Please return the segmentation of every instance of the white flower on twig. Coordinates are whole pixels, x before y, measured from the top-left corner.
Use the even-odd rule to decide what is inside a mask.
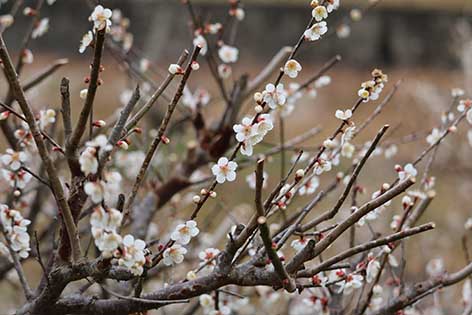
[[[79,158],[79,162],[81,171],[87,176],[90,174],[94,174],[98,171],[98,166],[97,151],[95,147],[87,147],[81,154]]]
[[[319,186],[319,178],[315,176],[313,176],[305,182],[304,183],[300,188],[299,191],[299,195],[308,195],[312,194],[316,191]]]
[[[379,262],[373,254],[374,253],[369,253],[368,258],[369,261],[367,265],[366,272],[366,281],[369,283],[373,282],[376,278],[379,272],[381,267]]]
[[[14,172],[9,170],[3,169],[2,170],[2,174],[4,178],[8,183],[11,187],[16,187],[20,189],[24,189],[28,183],[32,178],[31,174],[21,169],[18,169],[20,170]]]
[[[218,160],[217,164],[212,167],[212,172],[215,177],[216,175],[216,181],[221,184],[227,181],[231,182],[235,180],[236,179],[236,175],[237,163],[233,161],[229,161],[226,157],[222,157]]]
[[[279,83],[276,88],[273,84],[267,84],[265,89],[262,93],[263,100],[271,109],[275,109],[282,106],[286,104],[287,98],[287,93],[284,88],[283,84]]]
[[[43,129],[44,129],[51,125],[55,123],[56,119],[56,115],[55,111],[51,109],[46,109],[48,110],[41,110],[39,116],[39,120],[40,128]]]
[[[416,177],[418,172],[417,171],[413,164],[409,163],[402,168],[401,166],[397,166],[396,168],[398,169],[398,176],[401,181],[411,177],[412,178]]]
[[[442,135],[439,129],[438,128],[434,128],[431,133],[427,136],[426,140],[431,146],[440,140]]]
[[[40,20],[40,21],[36,26],[31,34],[31,38],[35,39],[40,37],[44,35],[49,29],[49,18],[44,18]]]
[[[143,272],[143,267],[146,261],[144,250],[147,244],[142,240],[138,239],[134,239],[133,235],[126,235],[123,239],[123,245],[120,257],[118,261],[118,264],[127,268],[135,275],[140,276]]]
[[[340,110],[336,110],[335,115],[336,118],[340,120],[347,120],[351,118],[352,116],[352,111],[349,109],[348,109],[344,111]]]
[[[237,62],[239,55],[239,50],[235,47],[234,47],[227,45],[222,45],[218,51],[218,55],[223,62],[226,63],[233,63]]]
[[[292,59],[287,61],[284,67],[284,73],[291,78],[295,78],[299,75],[298,74],[302,69],[302,67],[299,62],[294,59]]]
[[[85,34],[84,34],[81,40],[79,51],[81,53],[85,52],[85,51],[93,41],[94,39],[93,33],[90,31],[89,31]]]
[[[316,21],[319,22],[328,17],[328,12],[326,8],[326,7],[319,5],[312,10],[312,14],[313,18],[315,18]]]
[[[204,266],[207,268],[212,269],[215,265],[216,267],[216,258],[219,254],[220,252],[218,249],[214,248],[208,248],[200,252],[198,256],[200,258],[201,262],[200,261],[200,266]]]
[[[18,152],[8,148],[7,150],[6,148],[6,153],[0,156],[0,159],[5,166],[10,168],[12,171],[16,171],[20,169],[22,165],[22,164],[26,162],[28,158],[26,153],[22,151]]]
[[[202,56],[206,55],[206,54],[208,50],[208,46],[207,42],[203,36],[202,35],[198,35],[194,38],[193,42],[194,46],[198,46],[201,48],[200,53]]]
[[[327,23],[324,21],[321,22],[313,24],[313,26],[305,31],[304,35],[307,40],[311,41],[315,41],[320,39],[322,35],[324,35],[328,30]]]
[[[97,5],[88,20],[94,23],[94,28],[99,31],[104,29],[108,32],[112,23],[110,19],[112,16],[112,12],[111,10],[100,5]]]
[[[184,259],[184,255],[187,253],[187,249],[186,249],[179,244],[175,244],[168,248],[164,251],[163,258],[163,263],[168,266],[169,266],[182,263]]]
[[[197,224],[195,221],[191,220],[189,221],[188,221],[184,224],[178,224],[171,236],[172,240],[184,245],[189,243],[191,239],[199,234],[199,229],[197,228]]]

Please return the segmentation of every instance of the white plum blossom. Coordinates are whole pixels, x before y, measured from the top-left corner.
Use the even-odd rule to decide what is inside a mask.
[[[305,181],[299,190],[299,195],[303,196],[304,195],[308,195],[312,194],[316,191],[319,186],[320,182],[319,183],[319,178],[315,176],[312,176],[312,177]]]
[[[226,181],[233,182],[236,178],[236,170],[238,166],[236,162],[232,161],[230,161],[225,157],[221,157],[218,161],[212,168],[212,172],[215,177],[216,177],[216,181],[220,184],[224,183]]]
[[[88,20],[94,23],[94,29],[98,30],[99,31],[104,29],[108,32],[110,28],[112,23],[110,19],[112,16],[112,12],[111,10],[100,5],[97,5]]]
[[[438,277],[442,275],[446,272],[444,262],[441,258],[436,258],[431,260],[430,260],[426,266],[426,270],[427,274],[431,277]]]
[[[21,169],[17,171],[11,171],[6,169],[2,169],[2,174],[3,178],[7,181],[10,186],[14,188],[24,189],[29,182],[32,178],[31,174]]]
[[[241,124],[237,124],[233,126],[233,129],[236,134],[236,138],[238,142],[245,142],[249,140],[254,136],[257,134],[257,127],[256,125],[252,123],[252,119],[248,117],[244,117],[242,120]]]
[[[55,123],[56,119],[56,114],[54,110],[50,109],[46,110],[41,110],[39,116],[39,124],[41,129],[44,129],[51,125]]]
[[[143,267],[146,262],[145,251],[146,243],[142,240],[138,239],[134,239],[133,235],[126,235],[123,239],[121,255],[118,261],[118,264],[125,267],[131,271],[134,275],[138,276],[143,273]]]
[[[117,250],[122,242],[122,238],[116,231],[110,230],[97,229],[92,231],[93,236],[95,241],[95,244],[102,254],[103,258],[111,258],[116,250]]]
[[[314,85],[316,89],[322,88],[329,85],[331,82],[331,77],[327,75],[323,75],[315,81]]]
[[[352,158],[355,151],[355,146],[348,142],[345,142],[342,146],[341,150],[341,154],[342,156],[347,158],[350,159]]]
[[[84,188],[85,193],[91,198],[92,202],[97,204],[103,201],[113,204],[116,201],[121,190],[121,183],[122,177],[120,173],[116,172],[105,172],[102,180],[90,181],[85,183]]]
[[[206,311],[208,312],[214,308],[214,299],[208,294],[203,294],[199,296],[199,298],[200,306]]]
[[[409,163],[402,168],[401,167],[399,168],[400,170],[398,173],[398,175],[399,179],[403,181],[404,180],[411,177],[412,178],[416,177],[418,172],[417,171],[413,164]]]
[[[265,89],[262,93],[262,98],[265,103],[272,109],[276,109],[283,106],[286,103],[287,99],[287,93],[284,88],[283,84],[279,83],[276,88],[273,84],[267,84]]]
[[[457,105],[457,110],[462,113],[468,110],[470,109],[468,108],[472,108],[472,100],[468,99],[464,100],[462,100],[460,101],[458,107]]]
[[[320,175],[325,172],[329,172],[332,168],[332,164],[330,161],[320,158],[315,162],[314,167],[313,169],[315,174],[319,176]]]
[[[304,34],[305,38],[310,41],[315,41],[320,39],[322,35],[324,35],[328,30],[327,23],[324,21],[321,22],[313,24],[311,28],[307,29]]]
[[[90,174],[95,174],[98,170],[98,166],[97,151],[95,147],[87,147],[81,154],[79,158],[79,162],[81,171],[87,176]]]
[[[379,272],[381,267],[379,262],[373,254],[374,253],[369,253],[368,258],[369,261],[367,265],[366,272],[366,281],[369,283],[373,282],[376,278]]]
[[[363,281],[363,277],[360,275],[354,274],[350,274],[346,276],[345,280],[340,283],[340,291],[338,292],[343,292],[344,295],[350,295],[356,289],[358,289],[362,287]]]
[[[21,168],[22,164],[26,162],[28,158],[27,154],[23,151],[18,152],[11,149],[12,148],[7,148],[9,149],[6,149],[6,153],[0,156],[0,159],[4,166],[9,168],[10,170],[15,171],[19,170]]]
[[[89,31],[85,34],[84,34],[81,40],[79,50],[80,53],[84,53],[85,51],[90,45],[93,42],[94,38],[93,33],[90,31]]]
[[[352,116],[352,111],[349,109],[348,109],[344,111],[340,110],[336,110],[335,115],[336,118],[340,120],[347,120],[351,118]]]
[[[239,50],[235,47],[234,47],[227,45],[222,45],[218,51],[218,55],[221,60],[225,63],[233,63],[237,62],[239,55]]]
[[[193,42],[194,46],[198,46],[201,48],[200,53],[202,56],[206,55],[206,54],[208,50],[208,45],[206,40],[202,35],[198,35],[194,38]]]
[[[326,8],[326,7],[319,5],[320,6],[316,6],[312,11],[312,15],[314,19],[315,18],[316,21],[319,22],[328,17],[328,12]]]
[[[298,74],[302,69],[302,67],[299,62],[294,59],[292,59],[287,61],[284,67],[284,73],[291,78],[295,78],[299,75]]]
[[[327,6],[326,6],[328,13],[332,13],[331,12],[338,9],[340,5],[340,0],[329,0],[331,1],[327,1]]]
[[[40,21],[36,26],[31,34],[31,38],[34,39],[38,38],[44,35],[49,29],[49,18],[44,18],[40,20]]]
[[[218,67],[218,72],[219,76],[223,79],[229,79],[232,73],[232,68],[230,65],[224,64],[220,64]]]
[[[20,212],[17,210],[11,209],[6,205],[0,203],[0,224],[2,224],[5,234],[8,238],[12,250],[18,253],[21,258],[26,258],[29,256],[30,246],[30,237],[27,231],[27,227],[31,222],[30,220],[24,219]]]
[[[187,249],[186,249],[179,244],[175,244],[168,248],[164,251],[163,258],[163,263],[168,266],[171,266],[175,264],[179,264],[183,262],[184,258],[184,256],[187,252]]]
[[[466,118],[468,122],[468,123],[472,125],[472,109],[470,109],[467,111]]]
[[[200,258],[201,262],[200,261],[200,266],[204,266],[210,269],[212,269],[215,265],[216,267],[216,258],[219,254],[220,252],[218,249],[214,248],[207,248],[199,253],[198,256]]]
[[[112,146],[109,142],[108,144],[108,139],[105,135],[101,134],[102,135],[99,135],[92,140],[85,143],[87,144],[84,144],[88,147],[94,147],[98,149],[106,151],[111,151],[113,148],[113,144]]]
[[[426,141],[431,145],[432,145],[438,142],[441,138],[442,134],[438,128],[434,128],[431,133],[427,136]]]
[[[25,64],[32,64],[34,60],[34,56],[31,50],[29,49],[25,49],[22,54],[22,62]]]
[[[454,98],[463,96],[465,93],[465,91],[463,89],[459,88],[453,88],[451,91],[451,96],[454,97]]]
[[[197,224],[195,220],[190,220],[183,224],[179,224],[171,235],[171,239],[174,241],[183,245],[185,245],[189,243],[191,239],[199,234],[199,229],[197,228]]]

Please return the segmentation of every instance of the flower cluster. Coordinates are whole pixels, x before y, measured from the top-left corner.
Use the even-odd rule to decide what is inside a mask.
[[[7,205],[1,204],[0,207],[0,220],[4,230],[5,234],[8,238],[10,245],[11,249],[17,253],[22,258],[26,258],[29,256],[30,246],[30,237],[27,231],[27,227],[31,222],[23,217],[18,210],[10,209]]]
[[[323,20],[327,19],[329,13],[335,10],[339,7],[339,0],[329,1],[324,1],[312,0],[311,5],[313,9],[312,12],[312,16],[315,22],[312,26],[305,31],[304,35],[306,40],[313,41],[319,40],[328,30],[327,22]]]
[[[384,85],[388,80],[388,76],[379,69],[374,69],[372,72],[372,80],[366,81],[361,84],[361,88],[358,92],[359,97],[361,97],[366,103],[370,100],[377,100],[384,87]]]
[[[236,134],[235,137],[238,142],[243,143],[240,150],[243,155],[250,156],[253,154],[253,146],[261,142],[265,136],[269,131],[273,129],[273,124],[271,116],[268,114],[262,114],[258,115],[256,119],[247,117],[243,118],[241,124],[237,124],[233,126],[233,129]]]
[[[98,31],[104,30],[107,32],[111,31],[113,11],[100,5],[97,5],[94,10],[89,17],[89,21],[94,23],[93,29],[84,34],[81,40],[79,48],[79,52],[82,53],[93,43],[95,34]],[[121,13],[119,9],[113,18],[119,22],[117,26],[113,28],[113,36],[114,40],[119,41],[123,41],[126,37],[126,30],[130,22],[127,23],[121,19]],[[131,37],[131,44],[132,42],[132,35]],[[128,44],[129,48],[132,46]]]
[[[118,231],[121,226],[123,217],[122,213],[116,209],[97,206],[91,216],[90,221],[92,234],[95,244],[104,258],[112,258],[117,259],[118,265],[123,266],[136,276],[143,274],[144,266],[147,262],[145,249],[146,243],[140,239],[136,239],[131,235],[121,236]]]
[[[196,221],[190,220],[185,223],[177,225],[177,226],[170,236],[171,240],[175,242],[172,246],[166,249],[163,254],[163,260],[164,264],[169,265],[179,264],[183,262],[184,256],[187,252],[187,249],[181,245],[186,245],[190,243],[191,239],[199,234],[199,230]]]

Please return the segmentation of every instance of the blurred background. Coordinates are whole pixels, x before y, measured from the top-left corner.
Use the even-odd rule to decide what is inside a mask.
[[[362,197],[365,201],[384,181],[389,182],[396,176],[392,166],[409,162],[427,146],[425,138],[432,128],[440,124],[441,115],[450,105],[452,88],[463,88],[468,96],[472,91],[472,0],[385,0],[352,25],[349,38],[340,38],[335,34],[315,43],[304,45],[297,59],[303,66],[300,82],[308,78],[337,53],[342,56],[342,62],[328,72],[333,83],[319,91],[316,99],[306,99],[301,102],[287,121],[287,139],[315,126],[320,126],[324,129],[317,137],[308,141],[307,145],[317,146],[335,127],[334,110],[349,108],[357,97],[357,91],[361,82],[368,80],[372,69],[380,68],[391,77],[384,93],[388,92],[396,81],[404,80],[391,104],[361,137],[358,143],[370,139],[383,124],[389,123],[395,131],[388,140],[399,143],[401,138],[414,132],[418,135],[414,142],[399,145],[399,153],[392,160],[372,159],[359,181],[367,187],[368,193]],[[438,225],[437,230],[419,238],[421,242],[409,244],[408,249],[414,254],[406,269],[417,279],[424,279],[424,266],[431,258],[442,257],[450,270],[460,267],[464,262],[461,244],[465,221],[472,213],[470,194],[472,190],[472,148],[468,143],[466,135],[468,126],[464,124],[458,134],[449,139],[439,150],[432,173],[436,178],[438,196],[423,221],[434,220]],[[80,108],[79,91],[84,88],[83,78],[87,75],[92,53],[90,49],[84,54],[79,54],[78,49],[82,35],[91,28],[87,19],[91,11],[84,0],[58,0],[54,5],[45,7],[42,16],[50,18],[50,30],[46,35],[32,42],[31,49],[34,55],[34,63],[26,67],[23,75],[26,79],[58,58],[69,58],[69,63],[48,80],[28,93],[35,108],[51,107],[56,109],[60,103],[59,85],[61,76],[70,77],[75,112]],[[240,59],[233,69],[233,79],[246,72],[253,78],[281,47],[294,44],[304,29],[310,17],[309,0],[243,0],[246,16],[240,24],[235,44],[240,49]],[[134,49],[165,73],[169,63],[174,63],[182,50],[191,47],[192,35],[189,30],[188,15],[179,0],[111,0],[101,2],[105,7],[121,9],[123,15],[130,19],[130,31],[134,36]],[[121,106],[120,96],[124,90],[134,85],[107,52],[104,63],[106,70],[103,74],[104,85],[99,91],[97,102],[98,118],[105,118]],[[212,22],[223,22],[228,6],[224,0],[194,0],[195,6],[205,18]],[[368,0],[341,0],[341,8],[329,17],[328,23],[331,28],[350,20],[351,10],[369,7]],[[6,31],[5,38],[13,55],[17,55],[27,24],[27,18],[20,15],[14,27]],[[213,80],[209,79],[208,68],[202,63],[202,67],[188,83],[191,90],[202,87],[210,91],[215,102],[220,98]],[[225,200],[231,208],[237,206],[250,190],[242,179],[238,183],[224,186],[234,194]],[[370,104],[361,109],[355,120],[361,122],[376,106]],[[274,161],[272,168],[274,175],[270,180],[274,185],[278,178],[277,165]],[[391,213],[377,223],[386,227],[390,222]],[[9,2],[0,7],[0,14],[8,13]],[[1,79],[0,92],[6,94],[6,83]],[[267,142],[277,142],[276,131],[273,137]],[[161,78],[158,72],[153,78],[158,82]],[[329,199],[318,211],[333,200]],[[330,183],[327,178],[321,186]]]

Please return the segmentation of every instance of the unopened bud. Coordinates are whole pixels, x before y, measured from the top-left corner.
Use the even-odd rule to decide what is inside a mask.
[[[88,89],[83,89],[81,90],[79,95],[81,99],[85,100],[87,96],[88,92]]]
[[[256,105],[254,109],[256,113],[262,113],[263,109],[263,107],[259,105]]]
[[[38,12],[30,7],[27,7],[23,10],[23,14],[26,16],[35,16],[37,13]]]
[[[198,62],[197,61],[193,61],[191,65],[192,70],[196,71],[200,69],[200,66]]]
[[[254,101],[258,103],[261,103],[263,99],[262,93],[258,92],[257,91],[254,95]]]
[[[171,64],[168,69],[169,73],[173,75],[183,74],[183,70],[180,65],[176,64]]]
[[[208,191],[205,189],[201,189],[200,194],[204,196],[208,194]]]
[[[217,193],[215,191],[211,191],[210,193],[210,197],[212,198],[216,198],[217,197]]]
[[[194,197],[193,195],[192,201],[196,204],[200,203],[201,199],[200,196],[196,195]]]
[[[0,120],[5,120],[9,117],[10,113],[9,111],[4,111],[0,113]]]
[[[161,141],[165,144],[169,144],[170,142],[170,138],[166,137],[168,136],[163,135],[161,138]]]
[[[262,216],[259,216],[257,219],[258,224],[259,224],[261,225],[266,223],[267,221],[266,217]]]
[[[117,146],[122,149],[127,150],[128,150],[129,146],[128,142],[124,140],[120,140],[117,142]]]
[[[106,122],[103,120],[96,120],[98,121],[94,121],[93,124],[94,127],[101,128],[105,126],[106,126]]]
[[[295,179],[298,180],[299,180],[304,177],[305,173],[306,172],[302,169],[298,169],[295,174]]]

